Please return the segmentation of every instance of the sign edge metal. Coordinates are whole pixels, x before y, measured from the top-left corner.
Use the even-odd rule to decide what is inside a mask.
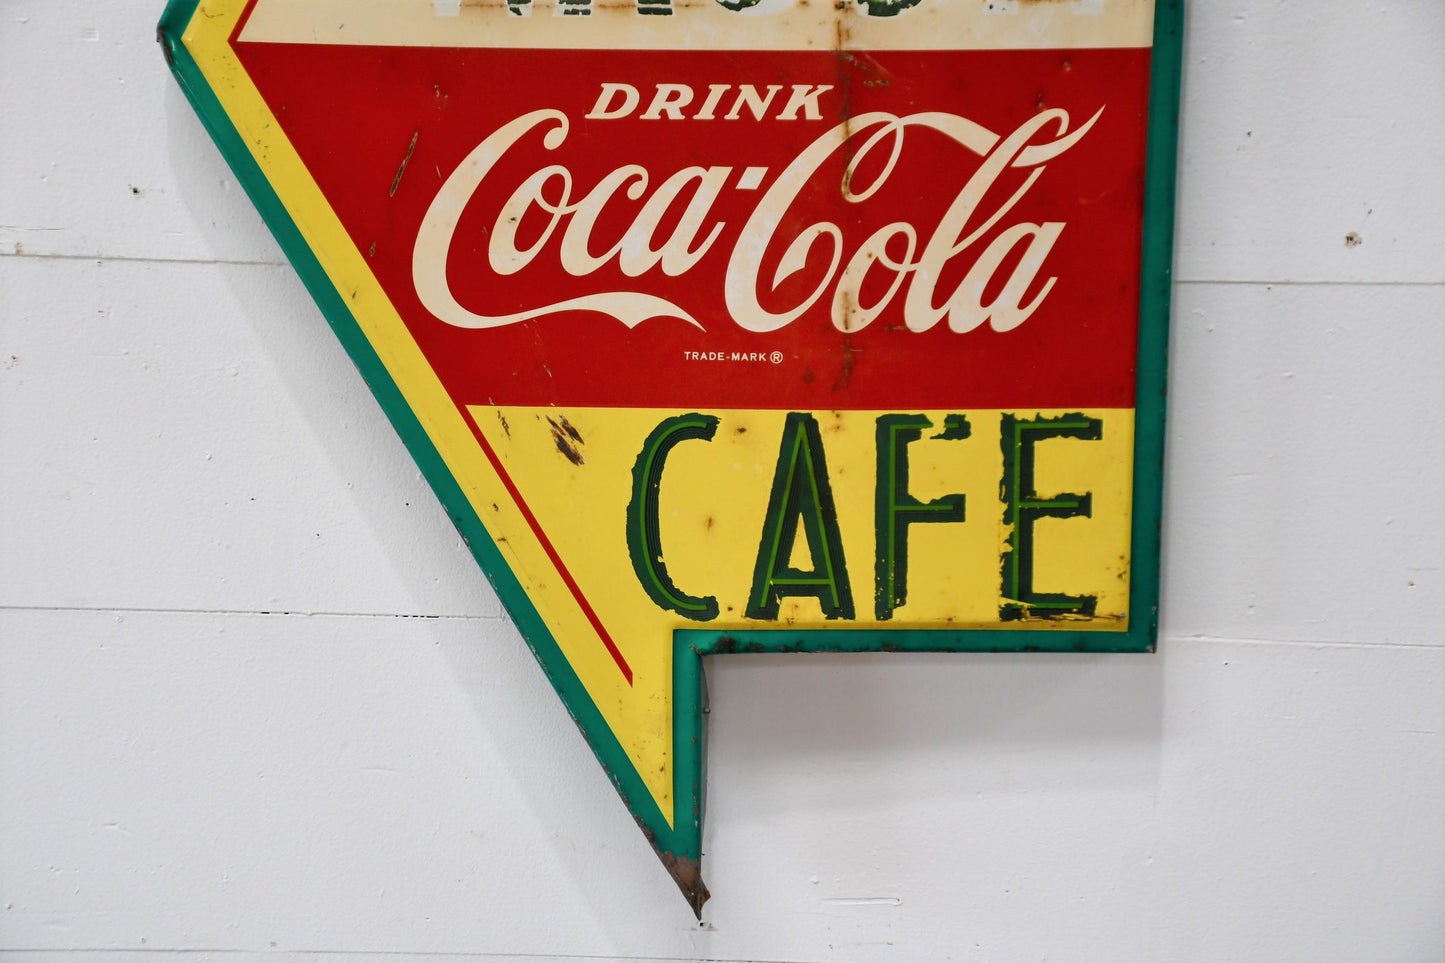
[[[742,631],[683,629],[673,633],[674,821],[670,827],[638,773],[485,528],[343,298],[335,288],[183,42],[183,33],[204,0],[169,0],[158,24],[158,38],[169,66],[198,117],[356,367],[458,531],[631,814],[699,918],[708,893],[701,876],[706,697],[702,658],[731,653],[854,652],[1039,652],[1141,653],[1155,651],[1158,631],[1168,335],[1172,289],[1173,236],[1185,0],[1157,0],[1151,56],[1137,365],[1130,576],[1129,627],[1124,631],[773,628]]]

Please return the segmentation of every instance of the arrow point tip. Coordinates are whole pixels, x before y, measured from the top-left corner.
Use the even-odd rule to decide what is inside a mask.
[[[697,918],[701,921],[701,911],[710,894],[700,876],[700,860],[677,855],[658,849],[659,857],[677,884]]]

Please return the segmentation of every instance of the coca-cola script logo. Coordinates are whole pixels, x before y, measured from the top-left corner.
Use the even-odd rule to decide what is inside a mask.
[[[767,52],[308,47],[301,58],[283,44],[240,43],[241,52],[279,121],[428,360],[458,403],[804,408],[1131,405],[1148,52],[1132,49],[995,51]],[[356,78],[366,78],[368,99],[355,98]]]
[[[904,323],[909,331],[928,331],[946,316],[952,332],[970,332],[987,321],[995,331],[1011,331],[1035,313],[1058,279],[1051,276],[1029,295],[1066,223],[1005,220],[1053,161],[1090,132],[1102,109],[1071,130],[1069,113],[1060,109],[1042,110],[1005,137],[955,113],[923,112],[900,116],[874,110],[838,123],[813,140],[774,178],[743,223],[729,254],[721,295],[734,323],[752,332],[770,332],[789,324],[831,292],[830,317],[838,331],[856,332],[872,322],[901,292]],[[751,190],[766,172],[725,166],[686,166],[651,187],[648,169],[635,163],[615,167],[584,192],[569,167],[549,163],[523,179],[495,210],[486,251],[487,267],[502,278],[514,275],[542,256],[573,277],[588,277],[612,262],[630,279],[659,270],[667,276],[685,275],[710,254],[729,224],[716,209],[725,190]],[[479,143],[454,170],[431,202],[417,235],[411,269],[421,303],[438,318],[460,328],[493,328],[567,311],[601,312],[630,327],[666,316],[704,327],[685,307],[641,290],[603,290],[508,313],[486,314],[463,307],[452,293],[446,272],[457,221],[503,157],[531,138],[552,151],[564,144],[572,124],[560,109],[538,109],[506,123]],[[967,174],[937,224],[923,229],[907,221],[892,221],[863,238],[848,238],[838,222],[824,219],[795,225],[787,237],[778,237],[805,186],[823,178],[822,164],[841,150],[847,158],[841,177],[829,184],[847,205],[865,204],[891,178],[907,148],[907,132],[918,127],[935,131],[978,160],[954,169]],[[758,303],[764,253],[781,241],[784,248],[767,289],[771,290],[819,258],[825,264],[816,285],[779,311]],[[1027,171],[1024,183],[990,209],[983,201],[1008,167]],[[628,210],[632,220],[620,236],[596,238],[597,221],[613,205]],[[961,280],[940,299],[937,283],[955,257],[969,262]],[[862,288],[875,270],[889,277],[882,295],[865,302]],[[589,118],[611,118],[606,108],[613,91],[636,89],[607,83]],[[533,215],[541,218],[540,235],[526,244],[519,241],[521,226]],[[782,85],[775,85],[766,99],[746,88],[762,109]],[[664,228],[664,215],[680,204],[682,215]],[[880,155],[881,169],[859,176]],[[1002,223],[986,244],[980,239]],[[1004,270],[1002,288],[993,283]]]

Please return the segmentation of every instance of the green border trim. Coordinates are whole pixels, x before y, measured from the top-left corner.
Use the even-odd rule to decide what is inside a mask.
[[[697,874],[698,846],[686,844],[699,835],[674,831],[503,557],[358,324],[342,296],[336,290],[181,40],[201,0],[169,0],[158,25],[158,39],[170,68],[201,121],[369,387],[474,556],[619,794],[697,912],[708,895]]]
[[[708,893],[700,878],[706,744],[707,697],[702,657],[732,653],[847,652],[1152,652],[1157,638],[1168,324],[1171,299],[1175,190],[1184,0],[1157,0],[1152,54],[1141,275],[1140,335],[1137,368],[1130,627],[1127,632],[1008,629],[992,630],[872,629],[766,629],[739,631],[688,629],[674,632],[674,827],[669,827],[643,782],[385,368],[237,132],[181,38],[201,0],[169,0],[157,31],[166,59],[193,108],[304,283],[444,507],[620,795],[699,917]]]

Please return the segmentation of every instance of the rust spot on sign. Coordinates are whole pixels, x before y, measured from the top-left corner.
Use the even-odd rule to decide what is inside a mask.
[[[419,127],[414,132],[404,156],[397,171],[389,191],[389,197],[394,197],[401,181],[408,163],[412,155],[419,136]]]
[[[579,466],[585,463],[579,449],[583,441],[579,431],[563,416],[559,415],[559,420],[548,416],[547,420],[550,426],[553,439],[557,450],[573,464]]]
[[[678,885],[698,919],[701,919],[701,908],[710,895],[701,879],[699,861],[677,855],[658,849],[658,856]]]
[[[844,333],[842,340],[842,361],[840,373],[833,387],[834,391],[846,390],[851,380],[856,356],[862,349],[851,346],[851,335]]]

